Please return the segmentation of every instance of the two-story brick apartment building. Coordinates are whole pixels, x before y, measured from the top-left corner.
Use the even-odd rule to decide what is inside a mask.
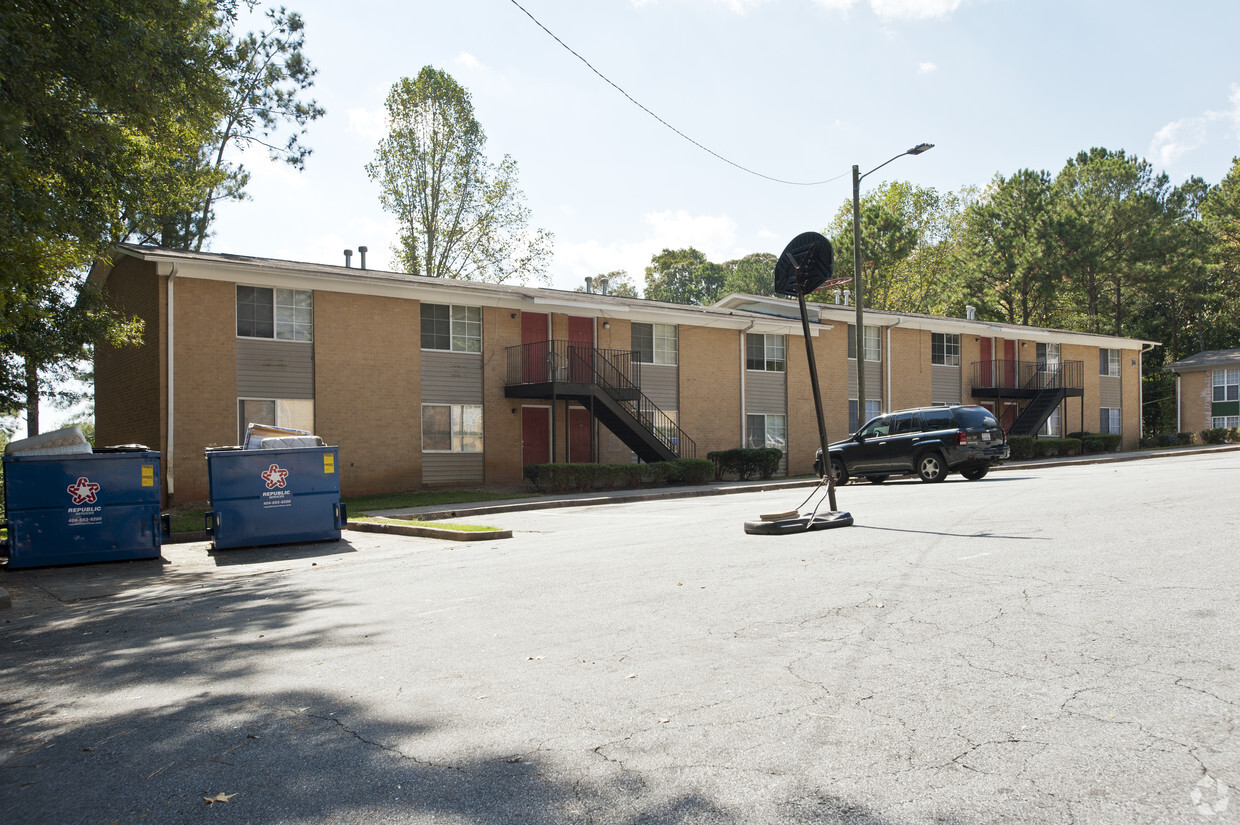
[[[734,295],[706,308],[596,294],[437,279],[355,268],[124,245],[91,275],[117,304],[146,321],[145,343],[136,348],[96,350],[96,426],[99,443],[139,442],[161,451],[168,502],[196,502],[207,498],[205,447],[238,444],[247,422],[268,423],[310,430],[340,447],[341,483],[345,494],[403,490],[432,485],[516,484],[523,465],[542,462],[655,460],[753,444],[784,447],[788,474],[808,474],[818,439],[802,329],[795,301]],[[1003,412],[1007,424],[1051,433],[1078,430],[1121,432],[1128,450],[1139,436],[1141,351],[1151,342],[961,319],[866,311],[867,413],[929,403],[981,403]],[[811,332],[830,437],[842,437],[856,426],[855,338],[850,331],[853,307],[812,303]]]

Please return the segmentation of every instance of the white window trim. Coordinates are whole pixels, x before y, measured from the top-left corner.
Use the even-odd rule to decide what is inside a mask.
[[[932,332],[931,361],[932,366],[953,367],[959,368],[962,362],[961,343],[961,336],[957,333],[938,333]],[[934,361],[933,335],[941,335],[944,339],[944,354],[945,362],[940,364]],[[950,360],[947,344],[949,340],[954,340],[954,361]]]
[[[446,306],[449,310],[449,348],[429,348],[422,345],[421,324],[421,311],[419,307],[419,346],[422,352],[437,352],[444,353],[449,352],[460,355],[481,356],[483,347],[482,308],[478,306],[451,304],[440,304],[432,302],[423,302],[423,305],[434,306]],[[468,324],[468,321],[458,321],[452,317],[454,309],[466,309],[477,310],[479,319],[478,324],[479,333],[476,338],[472,336],[459,336],[460,337],[478,341],[478,351],[455,349],[454,345],[458,336],[454,329],[457,323]]]
[[[240,283],[234,283],[233,318],[233,327],[236,339],[251,341],[278,341],[283,343],[310,344],[314,343],[314,290],[277,287]],[[245,287],[253,289],[264,289],[272,292],[272,336],[242,335],[236,332],[237,324],[237,303],[236,287]],[[281,290],[289,292],[302,292],[310,295],[310,308],[311,318],[309,328],[309,338],[305,340],[299,340],[292,338],[281,338],[278,334],[277,308],[276,293]],[[249,400],[271,400],[269,399],[245,399]]]

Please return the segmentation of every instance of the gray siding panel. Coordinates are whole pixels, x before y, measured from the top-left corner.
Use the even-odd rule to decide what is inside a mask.
[[[484,457],[482,453],[422,453],[423,483],[432,484],[463,483],[484,483]]]
[[[745,410],[747,414],[766,414],[787,415],[786,393],[786,372],[768,372],[746,371],[746,389]]]
[[[931,396],[931,403],[957,404],[961,403],[961,382],[962,368],[957,366],[932,365],[931,372],[932,389]]]
[[[679,411],[679,372],[677,366],[663,365],[642,364],[640,368],[640,390],[663,411]]]
[[[479,354],[457,353],[423,349],[421,365],[421,400],[426,403],[471,404],[483,404],[482,360]]]
[[[1121,378],[1117,376],[1100,376],[1099,383],[1099,407],[1122,408],[1122,395]]]
[[[236,352],[236,379],[238,396],[245,398],[276,399],[314,399],[314,364],[312,343],[238,338]]]

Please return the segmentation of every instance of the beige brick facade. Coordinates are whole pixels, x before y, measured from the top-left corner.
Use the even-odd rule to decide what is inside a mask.
[[[316,433],[338,447],[342,490],[348,495],[415,489],[423,486],[421,303],[481,306],[482,335],[483,479],[494,486],[520,484],[523,457],[522,407],[553,408],[555,459],[567,461],[570,402],[507,397],[508,350],[521,344],[522,313],[547,314],[553,340],[569,339],[570,317],[587,318],[599,349],[630,351],[633,322],[675,324],[679,333],[676,373],[661,372],[660,381],[674,381],[679,424],[696,445],[696,456],[743,445],[746,387],[745,332],[785,336],[788,473],[808,474],[820,441],[799,314],[793,302],[737,295],[711,309],[527,288],[473,284],[318,266],[129,247],[101,277],[111,299],[147,322],[145,343],[122,351],[100,346],[96,355],[97,430],[102,443],[143,442],[164,452],[164,478],[173,488],[172,504],[207,499],[205,448],[235,444],[238,426],[237,284],[313,291],[314,314],[312,374]],[[994,358],[1005,358],[1004,344],[990,323],[875,312],[865,320],[881,329],[882,361],[866,363],[881,376],[883,410],[931,404],[936,374],[931,362],[931,332],[950,332],[961,336],[960,401],[995,403],[972,395],[973,364],[981,359],[981,338],[994,336]],[[1064,431],[1097,431],[1099,398],[1098,346],[1122,349],[1123,446],[1137,446],[1140,407],[1139,342],[1044,330],[1025,338],[1012,330],[1016,361],[1035,362],[1038,341],[1062,339],[1061,360],[1083,362],[1084,396],[1064,403]],[[812,337],[829,440],[848,435],[849,380],[848,327],[854,316],[850,308],[824,306]],[[1210,388],[1202,373],[1181,379],[1187,430],[1208,427]],[[591,424],[599,461],[610,463],[632,461],[631,449],[596,421]],[[168,280],[174,270],[173,425],[168,427]],[[766,414],[780,387],[769,372],[762,382]]]

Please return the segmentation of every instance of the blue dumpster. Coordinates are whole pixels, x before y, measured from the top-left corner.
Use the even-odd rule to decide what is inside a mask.
[[[72,455],[7,455],[3,457],[5,503],[8,527],[8,569],[126,560],[159,558],[164,527],[160,511],[160,452],[140,450],[104,451]]]
[[[338,448],[334,446],[264,449],[215,448],[206,450],[210,507],[206,515],[206,529],[218,549],[315,541],[338,540],[347,517],[345,505],[341,500],[337,464]]]

